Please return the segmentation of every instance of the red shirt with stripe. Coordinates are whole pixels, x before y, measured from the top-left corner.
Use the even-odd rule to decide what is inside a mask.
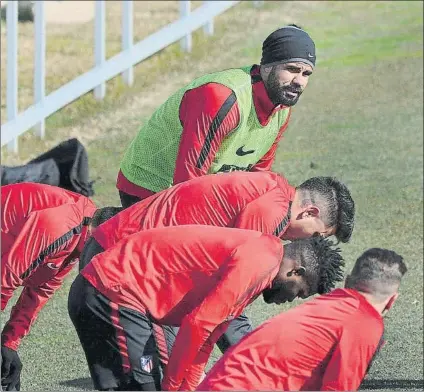
[[[224,138],[237,128],[240,120],[240,114],[237,100],[225,115],[212,140],[207,139],[209,129],[221,108],[233,93],[231,89],[219,83],[208,83],[186,92],[180,104],[179,115],[183,129],[176,162],[173,181],[173,185],[207,174],[214,158]],[[275,106],[269,98],[263,81],[260,75],[259,66],[255,65],[251,69],[253,101],[259,122],[264,126],[268,123],[275,112],[284,108],[284,106]],[[275,141],[267,153],[252,167],[250,171],[267,171],[271,169],[279,142],[288,125],[290,114],[280,130]],[[120,170],[117,181],[117,188],[120,190],[143,199],[155,193],[130,182]],[[207,155],[201,158],[202,165],[198,165],[200,155],[205,144],[208,144]]]
[[[131,206],[105,222],[96,229],[93,236],[105,250],[122,238],[139,231],[159,227],[193,224],[240,228],[260,231],[264,233],[282,236],[288,227],[290,204],[293,200],[295,193],[295,188],[289,184],[285,178],[275,173],[269,172],[250,173],[246,172],[235,172],[223,174],[203,176],[171,187]]]
[[[283,256],[283,243],[274,236],[251,230],[192,225],[152,229],[134,234],[120,241],[106,251],[96,255],[81,273],[86,279],[113,303],[148,314],[156,324],[181,326],[170,357],[162,387],[166,390],[191,389],[196,387],[214,344],[226,329],[229,321],[239,316],[245,307],[269,286],[278,272]]]
[[[277,390],[281,391],[308,390],[352,391],[358,389],[376,352],[384,330],[382,317],[359,292],[349,289],[337,289],[330,293],[319,296],[304,303],[267,321],[228,350],[208,373],[202,383],[198,386],[198,390]]]
[[[49,185],[34,183],[19,183],[1,187],[1,307],[3,311],[16,289],[20,286],[24,288],[2,332],[2,344],[16,351],[22,338],[28,333],[40,310],[61,284],[64,278],[74,265],[87,235],[87,223],[97,209],[93,202],[85,196]]]

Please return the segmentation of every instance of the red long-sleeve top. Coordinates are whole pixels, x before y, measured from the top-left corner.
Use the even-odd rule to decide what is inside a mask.
[[[219,83],[208,83],[186,92],[180,104],[179,116],[183,129],[174,172],[173,185],[207,174],[214,158],[225,137],[237,128],[240,120],[240,113],[237,99],[222,119],[212,141],[207,137],[209,128],[223,105],[233,93],[231,89]],[[255,65],[251,71],[253,101],[259,122],[264,126],[268,123],[275,112],[284,108],[284,106],[275,106],[269,98],[263,81],[260,75],[259,66]],[[273,144],[267,153],[252,167],[249,171],[267,171],[271,169],[279,142],[288,125],[291,111],[286,121],[282,126]],[[131,182],[119,171],[116,188],[131,195],[137,196],[143,199],[155,193]],[[207,143],[207,156],[202,156],[202,166],[198,165],[199,158]]]
[[[11,315],[2,332],[2,344],[17,351],[22,338],[27,335],[40,310],[59,287],[64,279],[75,263],[87,235],[87,226],[96,208],[92,201],[86,197],[54,186],[34,183],[19,183],[1,187],[1,311],[5,308],[14,291],[20,286],[25,286],[12,311]]]
[[[247,305],[269,286],[278,272],[283,256],[283,243],[274,236],[250,230],[197,225],[182,226],[152,229],[134,234],[123,239],[107,250],[95,256],[81,273],[89,282],[114,303],[148,314],[155,323],[181,327],[178,334],[167,366],[162,388],[166,390],[192,390],[196,387],[214,344],[226,329],[229,321],[239,316]]]
[[[381,316],[359,292],[349,289],[336,289],[331,293],[317,297],[269,320],[260,326],[236,345],[230,348],[208,373],[206,377],[198,387],[201,391],[244,390],[283,391],[312,390],[352,391],[357,390],[366,374],[368,367],[380,344],[384,328]]]
[[[269,172],[250,173],[246,172],[235,172],[223,174],[202,176],[180,184],[151,196],[129,207],[104,223],[97,228],[93,236],[105,250],[124,237],[139,231],[159,227],[193,224],[199,224],[256,230],[281,237],[287,229],[290,218],[290,206],[295,194],[295,188],[289,184],[285,178],[275,173]]]

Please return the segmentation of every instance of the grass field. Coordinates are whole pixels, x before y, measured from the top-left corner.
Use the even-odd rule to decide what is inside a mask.
[[[259,12],[245,2],[217,19],[216,36],[200,45],[192,55],[175,54],[181,60],[159,65],[160,69],[148,82],[138,84],[111,106],[96,107],[97,113],[87,110],[80,120],[69,124],[60,112],[47,130],[48,140],[40,142],[30,135],[23,136],[21,156],[13,156],[3,152],[3,163],[19,163],[70,136],[78,136],[88,147],[92,177],[101,177],[96,183],[95,201],[100,205],[117,204],[118,198],[114,185],[121,155],[143,120],[171,93],[194,77],[206,72],[259,62],[262,41],[272,30],[288,23],[297,22],[309,32],[316,42],[318,63],[309,85],[293,112],[291,123],[278,151],[274,170],[282,173],[295,185],[315,175],[333,175],[346,182],[352,191],[357,207],[356,228],[350,244],[341,246],[349,270],[358,256],[369,247],[387,247],[403,255],[409,268],[401,289],[401,296],[386,320],[386,337],[388,342],[375,362],[363,386],[367,390],[423,390],[423,61],[423,2],[296,2],[268,2]],[[43,311],[21,348],[20,353],[24,366],[22,381],[22,390],[63,390],[91,389],[86,363],[66,310],[67,293],[75,272]],[[259,299],[247,310],[255,325],[290,306],[266,306]],[[78,119],[78,111],[74,108],[72,119]],[[211,363],[218,357],[215,351]]]

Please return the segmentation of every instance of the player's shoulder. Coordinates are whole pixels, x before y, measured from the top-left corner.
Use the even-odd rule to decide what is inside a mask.
[[[216,179],[209,180],[209,182],[214,181],[218,183],[227,183],[231,185],[236,189],[238,189],[238,186],[249,187],[249,190],[253,189],[257,189],[259,194],[265,193],[270,190],[276,188],[278,185],[279,179],[279,175],[270,171],[260,171],[256,172],[242,171],[235,171],[230,173],[225,173],[225,175],[209,175],[209,177],[216,177]],[[243,196],[247,192],[243,192]]]
[[[323,300],[327,299],[328,301],[329,308],[332,308],[335,313],[342,323],[344,329],[350,329],[359,333],[358,330],[368,330],[371,336],[371,330],[375,332],[378,335],[382,333],[383,325],[381,316],[375,309],[360,293],[355,290],[342,288],[340,288],[332,291],[331,293],[321,296]]]
[[[207,82],[190,90],[187,95],[207,97],[208,99],[212,99],[216,102],[218,100],[223,102],[228,99],[230,95],[234,94],[234,91],[229,87],[221,83],[217,82]]]
[[[275,236],[270,234],[262,233],[258,239],[255,244],[256,248],[255,254],[259,254],[261,256],[260,261],[263,265],[273,266],[280,263],[283,257],[284,251],[284,247],[283,243],[280,239]]]
[[[271,252],[283,250],[284,248],[282,240],[274,235],[269,234],[265,233],[261,233],[259,237],[258,238],[262,246],[263,247],[269,249]]]
[[[328,293],[323,295],[318,298],[325,300],[334,307],[343,309],[343,313],[347,315],[353,314],[359,310],[360,306],[360,298],[355,294],[353,290],[342,288],[337,288]]]
[[[242,240],[236,249],[236,253],[241,254],[247,258],[258,258],[258,264],[274,263],[275,259],[281,261],[283,254],[283,244],[281,240],[272,235],[258,232],[254,230],[240,229],[233,229],[233,236],[239,235]]]

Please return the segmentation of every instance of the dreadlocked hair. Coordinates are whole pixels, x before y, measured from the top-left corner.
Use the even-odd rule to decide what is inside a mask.
[[[334,243],[329,240],[320,236],[312,238],[314,251],[316,259],[319,265],[319,275],[317,291],[320,295],[328,292],[334,289],[336,282],[344,281],[344,276],[342,268],[346,265],[340,253],[342,249],[338,248],[334,248]]]
[[[343,280],[343,272],[342,268],[345,264],[340,252],[340,248],[334,248],[333,242],[320,236],[310,238],[306,239],[296,240],[288,244],[284,245],[284,255],[299,262],[301,266],[305,267],[305,273],[304,277],[312,292],[322,294],[329,292],[334,288],[336,283]]]

